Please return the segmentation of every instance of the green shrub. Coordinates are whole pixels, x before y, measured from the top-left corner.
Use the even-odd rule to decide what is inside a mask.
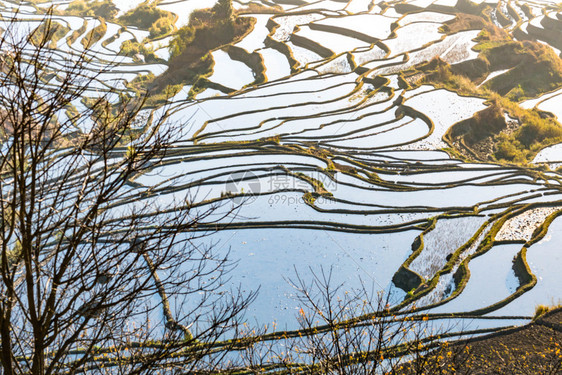
[[[138,93],[145,91],[147,86],[154,78],[155,77],[153,73],[149,73],[147,74],[141,74],[136,76],[132,81],[128,82],[127,87],[137,92]]]
[[[494,155],[499,160],[511,161],[522,162],[526,159],[523,157],[525,156],[522,152],[524,147],[517,142],[511,142],[507,137],[501,137],[502,140],[497,144],[497,149]]]
[[[101,23],[90,31],[81,41],[81,44],[85,47],[83,48],[88,48],[100,40],[104,36],[107,31],[107,26],[103,18],[101,18]]]
[[[538,116],[527,116],[523,119],[524,125],[520,128],[516,134],[516,139],[528,148],[535,144],[542,144],[545,140],[562,138],[562,127],[552,119],[542,119]]]
[[[148,47],[145,45],[134,40],[127,40],[121,45],[121,49],[119,54],[130,57],[134,57],[135,55],[139,54],[143,56],[146,62],[152,62],[158,60],[153,51],[152,48]]]
[[[203,9],[191,13],[189,24],[179,29],[169,44],[170,57],[167,71],[153,81],[149,87],[151,95],[161,94],[170,85],[185,84],[190,83],[193,85],[190,94],[208,84],[203,78],[212,71],[212,60],[211,55],[212,51],[240,40],[252,30],[257,19],[250,17],[234,17],[230,19],[222,18],[229,10]]]
[[[508,92],[507,96],[509,99],[514,101],[518,101],[525,97],[525,92],[521,85],[519,84]]]
[[[203,10],[192,14],[189,24],[179,29],[175,36],[171,41],[169,47],[172,58],[180,55],[190,47],[205,50],[211,50],[221,45],[227,44],[235,38],[244,34],[252,26],[254,21],[250,18],[239,17],[232,20],[217,19],[215,14],[209,10]]]
[[[154,27],[161,30],[164,25],[172,25],[175,16],[170,12],[158,8],[153,4],[143,3],[119,17],[118,21],[123,24],[129,26],[134,26],[143,29],[149,30]],[[165,31],[168,32],[169,28]]]
[[[173,20],[168,17],[164,17],[166,18],[161,18],[159,19],[154,23],[152,25],[149,29],[150,34],[148,35],[152,38],[155,38],[166,34],[172,31],[174,26],[173,25]]]
[[[180,55],[195,38],[195,29],[191,26],[185,26],[180,28],[173,39],[170,42],[169,47],[170,53],[172,57]]]
[[[93,1],[77,0],[73,0],[65,10],[64,13],[68,15],[82,16],[101,17],[107,20],[113,20],[118,12],[118,8],[113,4],[111,0],[97,0]]]
[[[38,46],[42,41],[48,41],[47,45],[51,48],[55,48],[58,41],[67,34],[71,30],[67,27],[63,26],[57,22],[53,21],[44,21],[37,27],[31,35],[31,41],[34,45]],[[44,34],[48,31],[49,35]]]
[[[487,82],[484,87],[517,101],[527,98],[534,97],[542,93],[556,89],[562,85],[562,61],[550,48],[539,43],[530,41],[520,42],[510,41],[499,45],[489,46],[481,50],[481,58],[485,58],[490,64],[490,71],[505,69],[511,70]]]
[[[489,145],[493,146],[495,159],[520,163],[528,163],[540,149],[552,144],[562,142],[562,127],[555,119],[533,110],[524,110],[516,103],[524,99],[535,97],[543,93],[552,91],[562,86],[562,60],[548,47],[533,41],[513,41],[504,31],[488,24],[479,35],[476,50],[480,51],[478,58],[452,66],[438,58],[418,65],[409,71],[403,72],[405,76],[423,75],[423,82],[439,87],[443,87],[464,95],[474,95],[489,99],[489,107],[470,118],[454,125],[449,133],[452,141],[459,137],[470,150],[471,154],[483,159],[489,159]],[[491,79],[481,86],[475,86],[491,73],[506,68],[508,71]],[[504,113],[519,120],[519,127],[515,124],[507,128]]]

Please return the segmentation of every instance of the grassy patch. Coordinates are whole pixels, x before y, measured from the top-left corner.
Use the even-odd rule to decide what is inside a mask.
[[[509,41],[498,45],[480,46],[480,58],[488,62],[490,72],[509,68],[509,71],[488,81],[484,86],[492,91],[516,101],[527,98],[531,98],[543,93],[554,90],[562,85],[562,61],[551,48],[540,43],[531,41]]]
[[[118,12],[118,8],[113,4],[111,0],[101,0],[93,1],[77,0],[73,0],[65,10],[59,13],[67,15],[72,15],[82,17],[86,16],[95,17],[101,17],[107,20],[112,20],[116,16]]]
[[[119,53],[121,55],[132,57],[136,60],[138,56],[142,56],[145,62],[157,62],[158,60],[152,48],[142,43],[140,43],[135,40],[127,40],[121,45],[121,49]]]
[[[562,127],[554,118],[543,112],[534,109],[528,110],[522,109],[517,102],[528,98],[532,98],[556,89],[562,86],[562,60],[548,47],[535,41],[514,41],[508,33],[492,24],[483,17],[473,15],[461,14],[443,26],[443,31],[451,33],[482,27],[477,39],[478,43],[473,49],[479,52],[478,58],[451,65],[438,58],[422,64],[402,73],[402,83],[407,86],[422,84],[429,84],[454,91],[462,95],[478,96],[488,100],[489,107],[470,118],[454,125],[444,137],[447,141],[465,156],[482,160],[496,160],[524,164],[532,160],[538,151],[544,147],[562,141]],[[501,70],[507,71],[481,84],[489,74]]]
[[[212,71],[212,60],[210,52],[216,49],[240,40],[252,30],[256,19],[249,17],[238,17],[233,10],[219,1],[214,8],[199,10],[192,13],[189,24],[179,29],[175,37],[170,44],[171,57],[169,63],[169,68],[163,75],[156,77],[149,87],[151,93],[157,95],[170,85],[194,83]]]
[[[49,20],[46,20],[39,25],[34,31],[31,35],[30,40],[35,46],[38,46],[44,42],[47,42],[47,46],[51,48],[55,48],[59,40],[67,34],[70,30],[70,28],[63,26],[57,22]],[[48,32],[48,35],[45,34]]]
[[[103,18],[100,18],[100,25],[97,26],[88,32],[88,34],[83,38],[82,38],[81,43],[85,49],[90,47],[97,42],[104,36],[107,31],[107,27],[106,23]]]
[[[133,26],[150,31],[150,38],[157,38],[170,33],[175,30],[174,22],[175,24],[176,17],[173,13],[157,8],[155,4],[146,1],[121,16],[117,18],[118,8],[113,4],[111,0],[73,0],[65,10],[61,11],[56,11],[57,14],[66,15],[70,15],[82,17],[86,16],[102,18],[107,21],[115,22],[124,26]]]
[[[159,37],[172,32],[175,28],[174,24],[175,20],[175,16],[173,13],[157,8],[155,4],[149,4],[145,2],[133,9],[129,11],[117,19],[118,22],[126,26],[134,26],[142,29],[149,30],[151,38]]]
[[[537,153],[543,148],[553,144],[562,142],[562,126],[553,118],[546,116],[541,112],[536,110],[524,110],[510,102],[508,99],[502,98],[501,102],[506,109],[510,114],[515,113],[521,124],[521,126],[515,131],[508,134],[501,134],[495,138],[496,147],[494,156],[499,160],[522,163],[532,160]]]

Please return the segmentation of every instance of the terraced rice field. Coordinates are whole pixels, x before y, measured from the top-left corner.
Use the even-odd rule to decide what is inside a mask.
[[[164,204],[188,198],[203,208],[215,203],[225,211],[236,205],[235,214],[209,223],[207,228],[226,227],[210,237],[237,262],[229,282],[246,290],[261,290],[246,316],[261,326],[275,322],[278,329],[297,330],[298,301],[288,279],[296,272],[305,277],[312,270],[333,269],[334,283],[345,283],[346,291],[360,286],[360,278],[373,288],[390,294],[393,308],[416,307],[436,318],[471,319],[466,331],[491,330],[529,321],[536,305],[557,302],[562,295],[560,265],[562,195],[561,174],[544,168],[463,162],[442,151],[448,145],[441,139],[450,126],[487,107],[484,100],[425,85],[411,92],[399,85],[398,72],[438,55],[452,64],[476,58],[473,48],[478,31],[466,31],[446,36],[439,28],[454,17],[456,1],[408,0],[386,3],[375,1],[258,1],[252,2],[266,6],[278,5],[284,12],[246,15],[258,19],[253,31],[234,46],[259,57],[266,79],[259,84],[254,81],[260,73],[250,62],[231,55],[226,47],[212,51],[213,68],[208,89],[196,93],[189,83],[164,106],[147,110],[145,122],[150,111],[185,125],[168,157],[148,174],[136,177],[131,191],[115,209],[126,211],[150,194]],[[160,41],[160,61],[147,64],[119,54],[121,44],[127,40],[142,42],[149,32],[107,22],[107,33],[88,50],[92,72],[108,62],[116,62],[112,70],[104,72],[87,92],[92,97],[108,91],[127,91],[126,83],[149,72],[158,75],[167,70],[167,39]],[[552,10],[550,1],[492,1],[496,23],[516,35],[538,38],[560,53],[562,37],[562,12]],[[54,16],[55,21],[71,29],[57,44],[57,55],[61,59],[83,51],[81,40],[99,22],[92,17]],[[11,17],[15,17],[22,33],[30,32],[41,18],[36,7],[44,8],[51,3],[21,5],[3,0],[0,4],[2,29]],[[214,1],[161,1],[159,7],[177,14],[177,26],[185,25],[192,10],[212,6]],[[522,105],[549,111],[561,119],[562,95],[559,91]],[[539,153],[536,163],[562,164],[562,147],[554,146]],[[115,1],[125,11],[133,2]],[[244,9],[245,2],[235,0],[235,8]],[[63,8],[68,1],[55,1],[56,7]],[[63,66],[52,60],[53,69]]]

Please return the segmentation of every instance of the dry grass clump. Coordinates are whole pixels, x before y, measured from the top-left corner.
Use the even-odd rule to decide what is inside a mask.
[[[555,310],[558,309],[562,308],[562,302],[559,303],[555,305],[546,305],[540,304],[536,306],[534,315],[533,320],[535,320],[541,317],[547,313]]]

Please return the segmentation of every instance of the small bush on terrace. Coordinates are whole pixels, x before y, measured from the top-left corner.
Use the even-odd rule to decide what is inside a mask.
[[[153,4],[142,3],[142,4],[128,12],[119,18],[119,22],[123,23],[123,24],[137,27],[142,29],[146,29],[150,31],[150,37],[154,38],[169,33],[173,28],[174,15],[170,12],[158,8]]]
[[[66,9],[64,13],[69,15],[98,17],[102,17],[106,20],[112,20],[116,16],[118,12],[118,8],[113,4],[111,0],[98,0],[92,1],[76,0],[72,1]]]

